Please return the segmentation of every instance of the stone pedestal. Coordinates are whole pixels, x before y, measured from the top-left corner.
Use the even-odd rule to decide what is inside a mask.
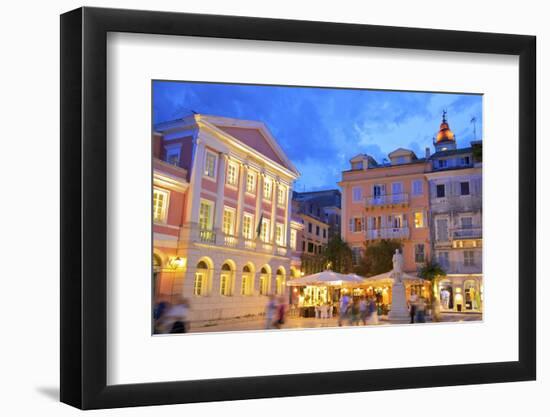
[[[407,307],[405,291],[405,287],[404,283],[394,279],[394,282],[392,286],[392,301],[391,310],[388,317],[389,321],[393,323],[410,323],[410,318],[409,311]]]

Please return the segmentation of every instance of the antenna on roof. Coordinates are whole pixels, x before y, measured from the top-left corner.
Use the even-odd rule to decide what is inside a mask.
[[[474,124],[473,125],[473,129],[474,141],[475,141],[477,137],[476,132],[476,124],[477,120],[475,116],[473,118],[472,116],[470,123]]]

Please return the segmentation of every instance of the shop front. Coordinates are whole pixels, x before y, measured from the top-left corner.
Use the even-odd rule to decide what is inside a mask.
[[[438,281],[437,288],[437,294],[439,298],[442,312],[482,312],[483,296],[482,276],[480,274],[472,275],[449,275]]]

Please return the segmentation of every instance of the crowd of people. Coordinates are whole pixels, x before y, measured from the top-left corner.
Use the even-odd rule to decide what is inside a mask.
[[[362,296],[353,298],[346,294],[345,294],[340,298],[339,305],[338,325],[341,326],[348,322],[349,325],[372,324],[378,324],[378,308],[375,297]]]
[[[277,329],[281,328],[284,324],[286,320],[287,309],[288,311],[286,300],[283,296],[277,298],[273,295],[270,295],[267,303],[265,315],[266,319],[265,326],[266,329]]]

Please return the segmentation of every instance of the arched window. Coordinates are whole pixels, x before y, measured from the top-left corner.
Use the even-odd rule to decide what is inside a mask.
[[[201,261],[196,266],[197,270],[195,274],[193,293],[196,296],[201,296],[206,295],[207,290],[208,278],[208,266],[205,261]]]
[[[230,265],[227,262],[222,265],[221,269],[220,280],[220,294],[223,296],[228,296],[232,295],[233,279],[233,271]]]
[[[244,265],[242,273],[241,294],[246,296],[254,294],[253,293],[253,276],[251,268],[247,265]]]
[[[259,289],[260,295],[268,295],[269,293],[270,281],[270,275],[268,270],[266,267],[262,267],[260,271],[260,287]]]
[[[279,268],[277,271],[276,276],[276,295],[280,295],[284,294],[285,286],[285,272],[283,268]]]

